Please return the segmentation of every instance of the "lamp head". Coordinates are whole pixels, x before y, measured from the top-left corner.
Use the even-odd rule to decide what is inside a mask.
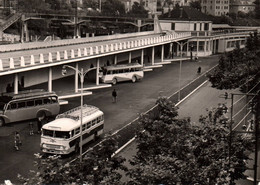
[[[64,77],[67,73],[66,66],[63,66],[62,69],[62,74]]]

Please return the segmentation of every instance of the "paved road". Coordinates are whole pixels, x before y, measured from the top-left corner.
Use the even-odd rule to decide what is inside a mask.
[[[111,88],[95,90],[92,96],[88,96],[84,98],[84,103],[94,105],[100,108],[105,114],[105,134],[110,131],[114,132],[115,131],[136,118],[139,113],[144,112],[149,108],[153,106],[159,94],[168,96],[178,90],[179,63],[177,62],[165,66],[162,68],[154,69],[154,71],[145,73],[145,78],[140,82],[135,83],[127,82],[118,84],[112,87],[118,91],[118,103],[112,103]],[[0,166],[4,166],[4,168],[0,168],[0,183],[6,179],[10,179],[14,182],[18,182],[16,178],[17,173],[27,176],[29,170],[33,168],[32,164],[34,159],[33,155],[35,152],[39,152],[39,147],[40,139],[39,135],[29,136],[28,123],[25,122],[20,124],[13,124],[6,127],[0,128],[0,146],[4,150],[0,154]],[[190,62],[191,61],[183,62],[182,73],[181,86],[183,86],[191,81],[198,76],[196,72],[199,65],[202,67],[202,72],[217,64],[218,55],[213,57],[203,58],[200,63]],[[15,152],[13,148],[13,131],[20,130],[22,134],[23,145],[21,151]],[[70,86],[73,87],[73,84],[71,84],[66,80],[55,82],[55,84],[60,84],[56,86],[55,85],[54,90],[62,91]],[[80,104],[80,98],[69,99],[69,104],[63,107],[61,113]],[[43,84],[44,87],[47,84]]]
[[[207,115],[207,113],[206,108],[210,109],[212,107],[217,107],[219,103],[225,103],[230,106],[230,100],[226,100],[223,98],[219,98],[220,96],[226,92],[226,90],[219,90],[212,88],[209,82],[208,83],[197,91],[191,96],[178,106],[179,108],[178,112],[179,114],[179,118],[188,117],[190,117],[192,122],[198,122],[200,114],[201,115]],[[136,152],[136,143],[134,142],[127,147],[118,154],[121,155],[127,159],[131,159],[131,158]],[[246,180],[242,180],[237,182],[237,185],[249,185],[254,184],[250,181]],[[253,178],[253,172],[249,170],[245,173]],[[260,166],[258,166],[258,179],[260,179]],[[237,90],[233,90],[235,91],[228,91],[229,93],[232,92],[237,92]],[[253,161],[250,161],[249,164],[251,166]],[[129,167],[130,166],[128,162],[125,164]],[[127,179],[124,175],[123,180]],[[258,153],[260,159],[260,150]],[[253,158],[253,155],[250,156]]]

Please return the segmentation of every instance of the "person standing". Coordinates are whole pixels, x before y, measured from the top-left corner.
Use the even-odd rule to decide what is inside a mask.
[[[19,132],[17,130],[15,133],[14,140],[15,148],[17,151],[20,150],[20,147],[22,144]]]
[[[201,72],[201,67],[199,66],[197,70],[197,73],[200,74]]]
[[[37,121],[38,133],[39,135],[41,132],[42,125],[42,121],[44,118],[43,117],[39,117]]]
[[[117,93],[115,89],[114,89],[112,93],[113,103],[116,103],[117,101]]]
[[[34,135],[33,128],[33,122],[31,120],[29,123],[29,135]]]

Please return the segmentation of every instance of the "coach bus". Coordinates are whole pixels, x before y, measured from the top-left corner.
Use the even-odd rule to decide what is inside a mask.
[[[112,83],[114,86],[117,82],[124,81],[132,81],[133,83],[137,81],[137,80],[141,80],[144,76],[143,66],[138,63],[129,63],[131,64],[119,65],[114,65],[103,67],[101,69],[100,77],[102,82],[105,83]]]
[[[60,109],[60,105],[58,100],[58,96],[53,92],[48,92],[42,89],[37,89],[31,90],[20,91],[19,94],[9,93],[2,93],[2,96],[0,96],[0,127],[8,123],[21,121],[33,119],[38,118],[43,118],[51,116],[55,116],[59,114]]]
[[[78,152],[80,148],[80,140],[81,132],[80,134],[81,120],[81,107],[77,107],[57,116],[55,120],[44,125],[43,125],[42,129],[41,142],[40,146],[42,152],[47,153],[58,154],[63,155],[68,154],[74,151]],[[104,115],[102,111],[96,107],[89,105],[84,105],[82,109],[82,146],[92,140],[96,140],[103,132],[104,126]]]

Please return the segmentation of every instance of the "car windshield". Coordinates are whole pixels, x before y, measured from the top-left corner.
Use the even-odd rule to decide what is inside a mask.
[[[58,138],[62,138],[66,139],[70,137],[69,131],[56,131],[44,129],[42,130],[43,132],[43,136],[48,136]]]
[[[12,98],[8,96],[0,96],[0,110],[3,110],[5,105],[6,104],[11,101]]]
[[[0,103],[0,110],[4,110],[5,103],[1,102]]]

